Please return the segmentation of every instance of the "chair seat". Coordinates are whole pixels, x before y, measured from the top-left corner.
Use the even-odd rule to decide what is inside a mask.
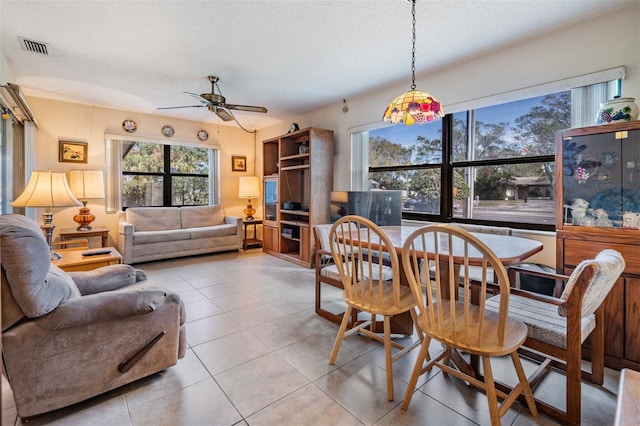
[[[551,345],[565,349],[567,348],[567,334],[566,325],[567,319],[558,314],[558,307],[552,304],[511,294],[509,300],[509,316],[519,320],[526,324],[528,329],[527,333],[530,338],[547,343]],[[581,341],[583,342],[595,328],[596,324],[595,315],[592,314],[582,318],[581,331]],[[496,311],[499,305],[500,296],[498,295],[488,299],[486,302],[488,309]]]
[[[461,317],[464,311],[464,302],[457,301],[456,306],[458,328],[454,333],[451,327],[438,327],[439,323],[437,319],[433,324],[426,323],[422,315],[418,315],[418,322],[423,331],[431,337],[446,344],[451,344],[463,351],[482,356],[501,356],[512,352],[523,344],[527,335],[527,327],[522,321],[509,317],[506,322],[505,341],[500,345],[496,331],[499,321],[497,313],[492,311],[485,311],[484,323],[482,333],[478,336],[479,318],[479,306],[469,306],[469,313],[471,326],[464,328],[464,321]],[[448,303],[442,303],[442,315],[446,322],[450,316],[450,308]],[[435,308],[437,313],[439,308]]]
[[[345,302],[357,309],[369,312],[374,312],[380,315],[394,315],[408,311],[415,306],[415,300],[409,286],[398,286],[399,296],[399,304],[394,307],[392,294],[393,292],[393,286],[390,284],[385,286],[381,294],[376,287],[370,297],[360,297],[358,301],[349,299],[345,291]]]

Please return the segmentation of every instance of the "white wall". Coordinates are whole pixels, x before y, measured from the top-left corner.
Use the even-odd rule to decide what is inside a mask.
[[[215,124],[176,119],[151,115],[32,97],[28,97],[28,102],[39,123],[36,141],[37,148],[36,169],[40,170],[65,171],[72,169],[105,169],[105,133],[129,135],[120,127],[124,119],[133,119],[139,127],[134,135],[142,137],[189,142],[203,144],[197,138],[197,132],[203,128],[210,134],[206,144],[220,145],[221,193],[221,204],[227,214],[241,216],[246,201],[237,197],[239,175],[253,175],[254,157],[254,136],[234,127],[222,126]],[[58,163],[58,140],[88,142],[88,164]],[[89,206],[96,217],[94,225],[108,226],[110,230],[111,243],[113,243],[117,232],[116,214],[105,214],[104,200],[90,200]],[[79,209],[75,207],[54,209],[54,239],[59,229],[77,226],[72,219]],[[231,172],[231,159],[232,155],[247,156],[247,172]],[[173,126],[176,132],[172,138],[165,138],[161,133],[161,127],[166,124]]]

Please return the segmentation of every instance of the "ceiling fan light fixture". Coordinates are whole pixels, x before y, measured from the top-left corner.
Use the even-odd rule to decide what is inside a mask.
[[[415,54],[416,32],[415,7],[416,0],[411,0],[412,6],[412,82],[411,89],[393,99],[387,106],[383,114],[383,121],[394,124],[403,123],[408,126],[415,124],[424,124],[444,117],[444,110],[441,103],[428,92],[416,90],[415,79]]]

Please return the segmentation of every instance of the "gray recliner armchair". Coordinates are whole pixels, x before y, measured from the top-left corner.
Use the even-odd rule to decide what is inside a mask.
[[[20,215],[0,215],[2,341],[3,372],[11,386],[19,417],[29,417],[76,403],[175,365],[184,355],[186,344],[184,307],[178,295],[160,287],[145,284],[146,274],[128,265],[113,265],[86,272],[65,272],[50,263],[48,246],[40,229],[32,220]]]

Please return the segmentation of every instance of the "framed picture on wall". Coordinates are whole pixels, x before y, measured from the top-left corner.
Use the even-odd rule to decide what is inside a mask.
[[[82,142],[62,141],[62,139],[59,143],[59,162],[74,163],[82,163],[86,164],[88,155],[88,143]]]
[[[232,156],[232,171],[238,171],[245,172],[246,170],[246,156]]]

